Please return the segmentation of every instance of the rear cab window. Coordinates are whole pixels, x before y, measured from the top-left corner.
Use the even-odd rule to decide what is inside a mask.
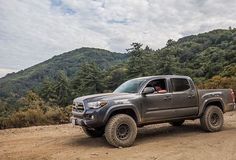
[[[173,92],[182,92],[190,89],[190,85],[187,79],[183,78],[171,78],[171,83]]]

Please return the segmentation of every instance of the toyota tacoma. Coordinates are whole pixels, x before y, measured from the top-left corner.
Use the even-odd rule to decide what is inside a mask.
[[[137,133],[137,128],[146,125],[160,123],[169,123],[173,126],[179,126],[183,124],[185,120],[194,120],[200,118],[201,127],[206,131],[211,132],[221,131],[224,121],[223,115],[224,113],[235,109],[235,97],[232,89],[211,89],[203,90],[197,89],[190,77],[173,75],[161,75],[157,76],[142,77],[129,80],[122,84],[112,93],[95,94],[76,98],[73,103],[71,122],[75,125],[83,126],[81,127],[87,135],[91,137],[99,137],[104,135],[108,143],[116,147],[126,147],[130,146],[134,143]]]

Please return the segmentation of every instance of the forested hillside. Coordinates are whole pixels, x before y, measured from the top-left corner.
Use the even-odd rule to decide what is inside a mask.
[[[80,69],[80,66],[85,63],[96,63],[98,67],[102,70],[106,70],[112,66],[120,63],[127,59],[125,54],[111,52],[106,50],[101,49],[89,48],[80,48],[54,57],[46,61],[19,72],[10,74],[0,79],[0,99],[11,98],[12,100],[17,99],[23,96],[28,90],[32,89],[36,89],[41,86],[42,82],[47,79],[54,79],[58,76],[59,72],[64,72],[68,78],[73,79],[76,75]]]
[[[236,29],[224,30],[220,29],[197,35],[188,36],[175,41],[170,39],[164,48],[157,50],[152,49],[139,43],[133,43],[126,53],[122,54],[118,53],[113,53],[105,50],[97,49],[83,48],[62,54],[44,62],[20,72],[8,75],[0,80],[0,117],[0,128],[28,126],[31,125],[61,123],[68,121],[68,111],[70,111],[70,105],[75,97],[89,94],[105,92],[110,92],[127,79],[142,76],[165,74],[174,74],[187,75],[192,77],[200,88],[232,88],[236,91]],[[17,124],[16,121],[21,121],[21,124]]]

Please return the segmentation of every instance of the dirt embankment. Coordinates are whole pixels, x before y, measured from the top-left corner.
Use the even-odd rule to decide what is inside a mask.
[[[187,121],[182,127],[172,127],[168,124],[154,125],[149,126],[139,129],[137,138],[133,147],[119,149],[111,147],[106,141],[105,138],[88,138],[82,131],[80,127],[73,127],[70,125],[44,126],[24,128],[20,129],[9,129],[0,131],[0,159],[4,160],[13,159],[45,159],[61,159],[84,160],[88,159],[105,160],[109,159],[118,160],[124,159],[157,160],[196,160],[200,159],[215,160],[236,160],[236,112],[232,112],[225,114],[225,123],[223,131],[215,133],[206,133],[200,129],[199,120],[193,121]]]

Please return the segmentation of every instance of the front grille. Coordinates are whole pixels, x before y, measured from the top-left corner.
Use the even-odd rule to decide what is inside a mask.
[[[83,112],[84,110],[84,106],[82,102],[80,102],[75,104],[74,103],[73,110],[74,111],[79,112]]]

